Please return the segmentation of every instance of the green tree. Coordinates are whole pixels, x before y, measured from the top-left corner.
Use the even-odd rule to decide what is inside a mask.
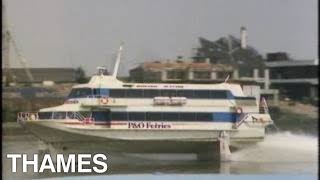
[[[76,82],[79,83],[86,83],[88,80],[88,78],[87,78],[84,70],[81,66],[77,68],[76,71]]]
[[[196,51],[194,58],[196,61],[200,61],[209,58],[211,63],[228,64],[232,65],[239,69],[240,76],[252,76],[252,69],[257,68],[261,73],[264,66],[264,60],[257,50],[249,46],[245,49],[240,49],[241,43],[240,45],[240,40],[232,36],[229,36],[229,40],[227,37],[222,37],[215,41],[211,41],[201,37],[199,38],[200,46]],[[231,47],[231,53],[229,52]]]

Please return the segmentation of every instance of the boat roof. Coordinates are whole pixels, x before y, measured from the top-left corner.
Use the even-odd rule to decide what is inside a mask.
[[[119,80],[112,76],[104,75],[94,75],[87,84],[81,84],[73,86],[73,88],[114,88],[135,89],[190,89],[194,90],[201,89],[229,90],[235,95],[243,96],[241,85],[237,84],[233,84],[224,82],[225,83],[209,84],[185,84],[163,83],[126,83]]]

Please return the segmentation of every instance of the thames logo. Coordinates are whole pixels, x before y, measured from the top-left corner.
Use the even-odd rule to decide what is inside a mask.
[[[37,172],[41,173],[45,171],[45,170],[49,170],[54,173],[58,172],[71,172],[92,173],[90,172],[102,173],[106,172],[108,168],[106,161],[107,159],[106,155],[102,154],[97,154],[93,156],[90,154],[80,154],[76,155],[74,154],[70,154],[64,158],[63,154],[56,154],[56,167],[54,164],[50,154],[45,154],[42,160],[38,158],[38,154],[33,154],[33,159],[29,157],[25,154],[7,154],[7,158],[12,160],[12,172],[17,172],[17,160],[22,158],[22,172],[28,172],[28,166],[33,167],[33,172]],[[93,164],[92,168],[85,168],[85,166],[89,166]],[[76,159],[77,161],[77,169],[76,166]]]

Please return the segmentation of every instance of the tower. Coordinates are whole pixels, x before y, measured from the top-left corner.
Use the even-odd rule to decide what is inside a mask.
[[[242,49],[246,49],[247,47],[247,32],[246,28],[242,26],[240,30],[241,43],[241,47]]]

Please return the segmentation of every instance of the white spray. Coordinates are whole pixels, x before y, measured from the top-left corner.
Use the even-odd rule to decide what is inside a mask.
[[[318,150],[318,138],[306,135],[301,135],[293,134],[289,132],[282,132],[266,136],[264,141],[256,145],[249,148],[238,151],[233,153],[232,158],[233,161],[258,162],[317,162]]]

